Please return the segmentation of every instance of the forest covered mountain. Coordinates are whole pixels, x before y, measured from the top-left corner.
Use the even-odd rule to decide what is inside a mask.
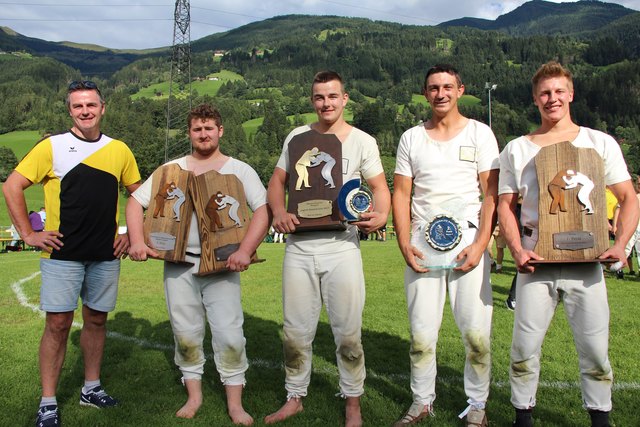
[[[141,50],[113,50],[101,46],[80,44],[67,42],[52,42],[25,36],[14,31],[7,27],[0,27],[0,52],[21,52],[37,56],[50,57],[79,70],[86,75],[100,75],[106,77],[125,66],[138,59],[161,52],[168,53],[169,49]]]
[[[597,39],[605,35],[614,39],[636,55],[640,55],[640,12],[615,4],[592,0],[584,0],[573,3],[557,3],[541,0],[532,0],[493,21],[468,17],[445,22],[435,27],[427,26],[411,26],[381,21],[372,21],[368,19],[296,15],[282,16],[253,23],[225,32],[217,33],[192,41],[192,50],[196,52],[219,49],[250,48],[262,45],[274,46],[284,41],[319,32],[331,26],[331,21],[340,23],[341,31],[369,33],[382,31],[401,35],[405,30],[418,28],[428,32],[438,28],[464,27],[486,31],[498,31],[515,36],[558,35],[590,39]],[[83,75],[98,75],[106,77],[126,65],[144,57],[169,54],[170,47],[144,50],[126,50],[110,49],[106,47],[65,42],[51,42],[22,35],[6,27],[0,27],[0,51],[9,52],[20,51],[34,55],[51,57],[79,70]]]
[[[492,96],[492,127],[501,145],[516,135],[526,133],[539,119],[531,101],[530,79],[538,65],[553,59],[564,63],[574,72],[576,93],[572,111],[578,123],[609,132],[621,141],[631,169],[640,173],[640,13],[617,5],[592,1],[559,4],[535,0],[491,22],[497,27],[488,30],[454,20],[438,26],[415,26],[358,18],[295,15],[279,16],[192,41],[192,77],[202,80],[216,72],[235,76],[213,92],[198,93],[194,102],[205,100],[217,103],[225,118],[225,151],[254,165],[264,180],[272,171],[284,137],[292,125],[302,123],[304,114],[312,112],[308,99],[309,81],[319,69],[335,69],[344,76],[350,96],[349,112],[355,125],[377,137],[383,156],[391,163],[400,134],[430,114],[420,95],[424,72],[435,63],[452,63],[461,71],[469,102],[462,106],[465,115],[486,122],[488,117],[487,81],[498,85]],[[116,52],[93,46],[76,47],[13,35],[0,30],[0,50],[24,52],[22,57],[0,54],[0,133],[23,129],[49,131],[65,129],[68,118],[62,100],[67,82],[84,76],[98,80],[108,99],[105,131],[128,142],[141,162],[143,173],[149,173],[162,159],[164,137],[166,98],[139,94],[160,92],[148,88],[161,86],[169,80],[169,51]],[[257,130],[247,132],[247,122],[257,121]],[[564,26],[553,24],[563,20]]]
[[[500,16],[495,20],[489,20],[473,18],[464,18],[448,21],[437,25],[441,27],[464,26],[484,30],[492,30],[501,31],[513,35],[528,36],[545,34],[550,35],[579,35],[588,37],[593,35],[604,27],[630,15],[635,15],[635,22],[639,24],[640,14],[619,4],[607,3],[595,0],[585,0],[568,3],[556,3],[540,0],[532,0],[510,12]]]

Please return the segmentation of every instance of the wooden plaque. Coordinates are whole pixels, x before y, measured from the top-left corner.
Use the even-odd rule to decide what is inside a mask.
[[[310,129],[310,131],[294,136],[288,146],[290,170],[288,191],[288,212],[295,214],[300,222],[295,231],[340,230],[345,229],[338,207],[338,196],[342,183],[342,143],[334,134],[322,134]]]
[[[178,164],[171,164],[158,168],[152,175],[152,196],[150,204],[146,212],[144,223],[144,232],[145,242],[159,254],[159,258],[171,262],[184,262],[188,234],[193,211],[193,205],[188,194],[193,175],[190,171],[182,170]]]
[[[539,188],[539,237],[534,251],[545,259],[535,263],[551,263],[600,262],[596,258],[609,248],[609,243],[604,174],[604,164],[600,155],[593,148],[577,148],[568,141],[541,148],[535,159]]]
[[[250,221],[249,211],[243,186],[239,179],[233,174],[224,175],[213,170],[193,178],[190,192],[197,218],[201,245],[200,265],[198,275],[205,275],[227,271],[225,264],[229,256],[238,249],[240,243],[246,234]],[[255,251],[251,258],[252,263],[259,262]]]

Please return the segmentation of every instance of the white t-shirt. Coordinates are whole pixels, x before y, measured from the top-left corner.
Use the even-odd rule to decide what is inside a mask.
[[[384,172],[380,158],[378,147],[375,139],[366,133],[354,127],[348,136],[342,144],[342,175],[343,183],[355,178],[370,179]],[[357,234],[357,227],[347,224],[347,229],[343,231],[322,231],[302,232],[290,234],[287,240],[287,251],[304,254],[313,253],[333,253],[359,247],[359,240]],[[288,144],[294,136],[312,130],[309,124],[293,129],[285,140],[282,152],[276,166],[290,174],[291,168],[289,161]]]
[[[534,158],[542,148],[525,136],[510,141],[500,155],[500,165],[499,194],[519,193],[522,197],[521,225],[537,231],[538,225],[539,188]],[[594,148],[603,159],[604,163],[605,184],[609,186],[631,179],[620,148],[615,139],[603,132],[584,127],[580,127],[577,137],[571,142],[575,147],[584,148]]]
[[[255,170],[245,163],[239,160],[230,157],[220,169],[218,172],[225,175],[232,174],[236,176],[242,182],[247,202],[252,211],[256,210],[260,207],[267,203],[266,196],[266,191]],[[192,225],[197,224],[197,219],[194,211],[191,220],[191,224],[187,243],[186,252],[198,255],[201,251],[200,238],[198,231],[198,227]],[[152,179],[148,178],[132,195],[145,209],[148,208],[152,195]],[[188,170],[186,156],[166,163],[167,164],[178,164],[183,170]]]
[[[422,123],[408,130],[402,135],[397,150],[395,174],[411,177],[415,186],[411,204],[413,233],[420,224],[431,220],[435,213],[445,213],[478,226],[481,206],[481,189],[479,179],[479,173],[499,168],[498,158],[499,150],[495,136],[489,127],[471,118],[461,132],[449,141],[438,141],[431,138]]]

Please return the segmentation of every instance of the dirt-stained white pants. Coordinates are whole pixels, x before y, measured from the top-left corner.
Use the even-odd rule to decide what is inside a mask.
[[[597,263],[537,266],[533,274],[517,274],[516,290],[517,298],[511,353],[510,377],[511,387],[511,401],[514,407],[520,409],[535,407],[540,368],[541,346],[558,304],[562,300],[568,322],[573,332],[575,346],[578,354],[582,393],[584,407],[589,410],[610,411],[612,407],[611,396],[613,374],[608,358],[609,314],[606,287],[601,266]]]
[[[245,385],[245,372],[248,368],[245,346],[246,341],[243,334],[243,313],[241,302],[240,273],[223,273],[200,277],[192,274],[198,272],[199,258],[188,257],[189,261],[196,263],[192,266],[165,262],[164,273],[164,281],[166,301],[175,342],[175,362],[182,372],[184,379],[200,379],[204,371],[205,358],[203,343],[207,320],[211,331],[215,364],[224,385]]]
[[[469,399],[468,403],[482,407],[489,396],[491,360],[490,345],[491,325],[493,306],[490,279],[490,265],[486,251],[476,268],[466,273],[445,269],[431,271],[427,273],[416,273],[410,268],[406,267],[404,279],[411,333],[410,359],[411,363],[411,386],[414,402],[429,406],[435,399],[436,361],[436,349],[446,296],[448,289],[450,304],[454,318],[461,334],[466,353],[464,373],[464,389]],[[476,233],[474,228],[463,233]]]
[[[365,298],[365,286],[360,249],[354,249],[331,254],[305,255],[287,252],[284,257],[283,268],[284,351],[286,376],[285,385],[289,397],[306,396],[312,368],[312,347],[323,302],[326,308],[336,347],[337,364],[340,376],[339,385],[341,394],[346,397],[355,397],[364,393],[365,368],[364,356],[361,339],[362,314]]]

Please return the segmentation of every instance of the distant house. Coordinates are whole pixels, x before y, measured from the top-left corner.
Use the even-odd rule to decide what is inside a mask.
[[[227,52],[223,50],[215,50],[214,53],[214,57],[220,57],[225,56],[223,55]]]

